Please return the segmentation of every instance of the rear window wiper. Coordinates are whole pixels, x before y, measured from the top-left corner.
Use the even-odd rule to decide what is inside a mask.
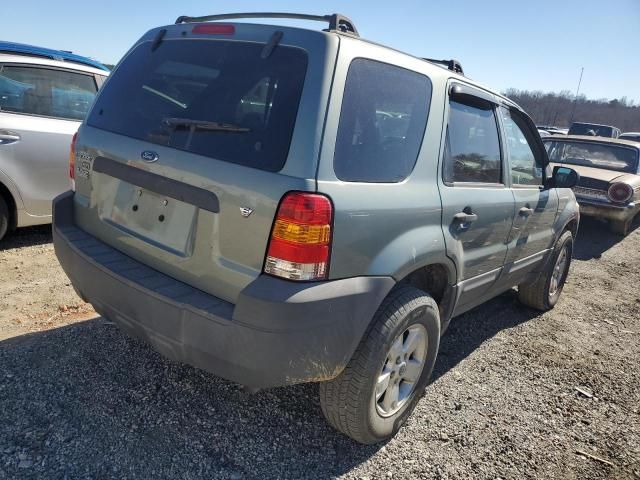
[[[235,133],[246,133],[251,131],[251,129],[234,124],[221,122],[197,120],[181,118],[174,118],[171,117],[163,119],[162,123],[166,126],[175,129],[184,128],[193,131],[209,131]]]

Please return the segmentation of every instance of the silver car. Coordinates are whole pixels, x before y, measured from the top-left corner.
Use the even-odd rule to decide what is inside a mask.
[[[106,67],[93,60],[66,52],[0,41],[0,240],[11,228],[51,223],[51,202],[54,197],[69,188],[68,165],[69,146],[72,138],[86,114],[99,88],[110,71]]]

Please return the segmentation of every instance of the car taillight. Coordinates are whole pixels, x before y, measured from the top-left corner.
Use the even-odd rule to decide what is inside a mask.
[[[618,182],[611,185],[608,190],[608,196],[611,201],[617,203],[625,203],[629,201],[633,196],[634,192],[633,188],[629,185],[622,182]]]
[[[77,131],[73,136],[72,141],[70,146],[69,161],[69,175],[71,182],[71,187],[75,192],[75,149],[77,138]]]
[[[299,192],[290,192],[285,195],[280,204],[272,230],[264,268],[264,272],[272,275],[291,280],[319,280],[327,278],[330,257],[331,229],[333,217],[333,208],[329,199],[324,195]]]

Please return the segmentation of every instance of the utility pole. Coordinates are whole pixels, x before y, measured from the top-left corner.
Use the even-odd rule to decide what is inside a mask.
[[[582,67],[577,88],[573,107],[569,124],[569,128],[573,122],[573,120],[577,103],[580,88],[582,79],[583,77],[584,67]]]

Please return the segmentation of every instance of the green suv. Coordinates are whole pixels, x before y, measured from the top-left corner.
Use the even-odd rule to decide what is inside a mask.
[[[129,51],[106,82],[72,144],[70,171],[76,188],[54,200],[54,238],[56,254],[79,295],[103,315],[170,358],[185,362],[254,389],[318,381],[323,412],[333,426],[361,443],[374,443],[393,436],[414,408],[431,377],[441,337],[452,318],[514,287],[525,305],[546,311],[556,304],[568,272],[580,214],[571,188],[577,180],[575,171],[560,165],[551,173],[547,156],[534,124],[515,103],[465,78],[457,61],[443,62],[444,66],[361,39],[352,21],[338,14],[321,17],[293,14],[232,14],[198,18],[180,17],[176,24],[148,31]],[[328,22],[328,30],[320,31],[280,26],[219,22],[238,17],[285,17]]]

